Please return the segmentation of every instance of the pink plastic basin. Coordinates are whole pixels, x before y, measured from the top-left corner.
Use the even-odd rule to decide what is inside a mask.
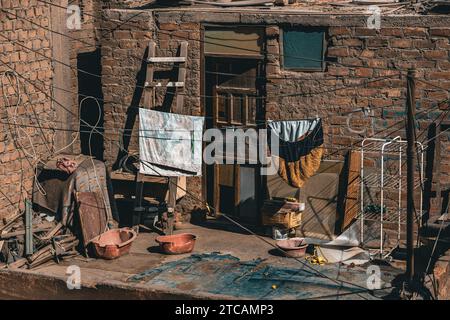
[[[186,233],[183,233],[175,235],[159,236],[155,240],[158,242],[162,251],[167,254],[179,254],[188,253],[193,250],[195,244],[196,236],[192,234]]]
[[[135,231],[129,228],[123,228],[119,229],[113,229],[106,232],[94,238],[91,242],[94,248],[96,255],[101,258],[111,260],[119,257],[129,252],[133,241],[134,241],[137,236]]]
[[[292,238],[290,239],[277,241],[276,244],[279,248],[283,250],[286,256],[291,257],[302,257],[305,255],[308,244],[306,242],[304,238]]]

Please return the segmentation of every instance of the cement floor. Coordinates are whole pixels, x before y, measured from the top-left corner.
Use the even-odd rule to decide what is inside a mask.
[[[4,280],[13,281],[12,275],[22,279],[29,277],[28,287],[36,286],[38,291],[33,298],[45,298],[55,299],[62,298],[72,298],[76,299],[87,298],[130,298],[135,297],[140,299],[169,298],[197,298],[201,299],[216,298],[237,298],[229,295],[211,294],[203,285],[185,290],[155,285],[148,283],[131,283],[127,280],[132,276],[163,265],[172,261],[179,260],[190,256],[192,254],[174,255],[166,255],[160,252],[155,239],[158,234],[141,231],[133,244],[129,254],[112,261],[97,259],[86,259],[80,256],[58,264],[51,264],[39,267],[32,270],[6,270],[0,271],[0,281]],[[242,261],[247,261],[260,258],[265,264],[278,267],[296,269],[309,269],[300,262],[293,259],[281,256],[268,244],[254,236],[247,234],[225,230],[224,226],[211,224],[207,227],[187,224],[175,233],[187,232],[195,234],[197,238],[196,245],[193,253],[206,253],[219,252],[223,254],[230,254],[238,258]],[[353,267],[350,274],[347,267],[334,265],[330,266],[313,266],[316,270],[325,271],[330,277],[355,283],[363,287],[367,286],[367,267]],[[68,290],[65,283],[68,277],[66,268],[71,265],[80,266],[82,287],[91,290]],[[318,287],[316,295],[313,291],[310,296],[326,296],[335,293],[334,289],[324,290]],[[395,275],[402,271],[390,268],[384,280],[388,284]],[[20,292],[20,285],[15,285],[15,294],[9,297],[27,298],[28,292]],[[0,297],[8,297],[8,289],[0,289]],[[309,284],[304,290],[315,291],[314,285]],[[353,294],[347,298],[362,298]],[[281,289],[279,298],[285,297]],[[276,242],[269,238],[265,238],[272,243]],[[303,258],[302,263],[308,263]],[[184,281],[181,277],[180,284]]]

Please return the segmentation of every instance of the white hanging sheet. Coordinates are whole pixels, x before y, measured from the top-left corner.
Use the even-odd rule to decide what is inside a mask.
[[[148,175],[177,176],[200,176],[202,173],[202,140],[204,117],[182,115],[151,110],[141,108],[139,111],[139,146],[141,163],[140,164],[140,173]]]

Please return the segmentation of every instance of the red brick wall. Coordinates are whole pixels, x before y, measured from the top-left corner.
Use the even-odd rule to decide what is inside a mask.
[[[13,215],[16,211],[20,201],[23,208],[23,198],[31,196],[34,168],[37,158],[44,158],[49,153],[42,136],[47,139],[49,148],[53,149],[54,130],[44,130],[43,136],[38,129],[33,127],[22,127],[30,137],[29,141],[24,131],[19,132],[21,139],[16,139],[23,148],[18,148],[14,138],[15,134],[14,126],[8,126],[8,122],[12,123],[12,117],[18,100],[14,90],[15,86],[11,86],[8,81],[3,81],[5,92],[0,88],[0,122],[0,178],[1,182],[0,203],[0,219]],[[49,86],[52,79],[52,66],[50,61],[44,57],[31,52],[0,37],[0,60],[25,78],[35,81],[37,87],[44,89],[46,93],[50,94]],[[6,15],[2,12],[0,16],[0,34],[21,44],[39,51],[49,57],[51,56],[51,38],[48,32],[37,28],[28,22]],[[33,109],[36,113],[43,127],[54,124],[54,114],[51,102],[44,94],[30,84],[20,78],[21,102],[18,106],[17,111],[18,115],[17,122],[30,126],[36,126]],[[45,26],[49,26],[49,10],[47,6],[34,0],[1,0],[1,9],[14,9],[15,14],[25,17]],[[33,154],[33,147],[36,153],[36,158],[25,155],[23,149],[29,154]],[[0,70],[1,74],[10,69],[1,65]],[[3,93],[11,97],[9,104],[3,97]],[[30,139],[33,146],[31,148]]]

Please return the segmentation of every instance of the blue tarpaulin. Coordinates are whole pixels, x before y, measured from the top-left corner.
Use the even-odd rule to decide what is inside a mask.
[[[367,293],[356,295],[364,290],[368,276],[364,270],[358,268],[339,270],[339,266],[333,265],[320,267],[320,271],[325,277],[299,263],[299,268],[291,268],[266,264],[263,260],[259,259],[248,261],[240,261],[237,257],[227,254],[209,253],[207,254],[195,254],[179,260],[166,263],[158,267],[136,275],[130,278],[129,281],[138,282],[144,282],[148,285],[158,285],[170,288],[185,289],[195,292],[203,292],[230,296],[236,298],[263,299],[306,299],[332,295],[338,295],[343,297],[373,299],[374,297]],[[384,280],[394,276],[385,272],[383,273]],[[358,284],[358,286],[338,281],[343,280]],[[337,283],[329,278],[338,279]]]

